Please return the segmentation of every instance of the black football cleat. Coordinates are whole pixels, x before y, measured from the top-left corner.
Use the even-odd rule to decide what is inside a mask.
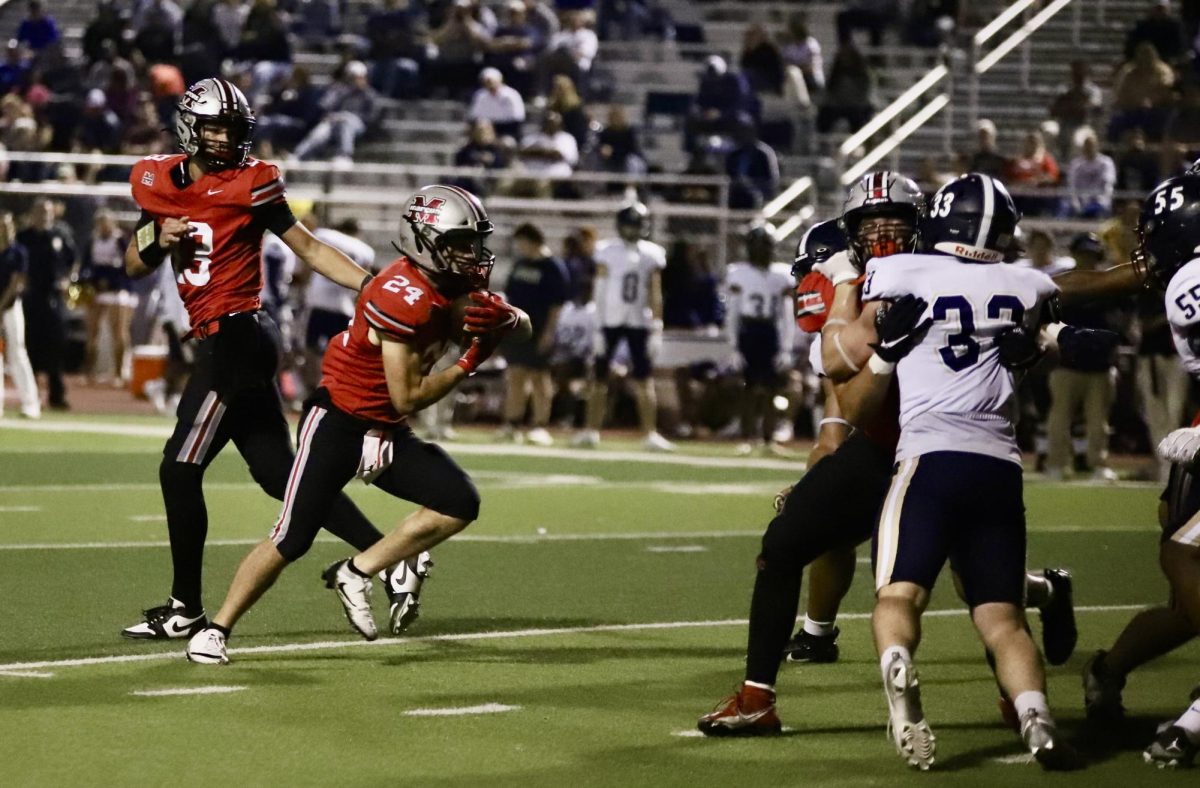
[[[801,628],[785,646],[784,652],[786,660],[793,663],[835,663],[839,657],[839,648],[837,642],[840,631],[836,626],[832,634],[825,636],[814,636]]]
[[[207,620],[203,609],[190,610],[175,598],[169,598],[166,604],[143,611],[143,621],[123,629],[121,635],[125,638],[159,640],[187,638],[207,626]]]
[[[1189,739],[1185,730],[1173,724],[1163,730],[1154,741],[1143,753],[1144,762],[1162,768],[1187,768],[1192,766],[1199,748]]]
[[[1043,629],[1043,646],[1046,659],[1049,664],[1057,666],[1066,663],[1073,653],[1078,642],[1078,634],[1073,603],[1073,585],[1070,573],[1063,569],[1046,568],[1043,573],[1053,590],[1051,600],[1039,612]]]

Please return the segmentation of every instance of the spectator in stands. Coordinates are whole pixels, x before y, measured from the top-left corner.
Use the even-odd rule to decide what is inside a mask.
[[[614,104],[609,107],[606,126],[599,132],[597,143],[597,153],[601,170],[615,173],[642,174],[647,171],[646,158],[641,148],[637,129],[630,123],[626,108],[619,104]]]
[[[17,234],[16,239],[29,253],[29,266],[27,284],[23,299],[27,346],[33,370],[47,374],[49,393],[49,407],[64,410],[69,408],[63,374],[66,323],[65,294],[77,263],[76,247],[69,229],[58,221],[58,207],[53,200],[43,199],[36,202],[31,210],[28,226]]]
[[[341,0],[305,0],[294,4],[290,10],[290,28],[305,48],[320,51],[341,33]]]
[[[537,32],[538,40],[535,47],[539,52],[545,49],[555,34],[559,32],[561,25],[557,14],[552,5],[542,0],[522,0],[526,10],[526,17]]]
[[[726,174],[731,177],[729,207],[735,209],[758,208],[775,196],[778,191],[780,174],[776,155],[772,148],[758,139],[756,126],[752,118],[745,115],[734,129],[734,145],[726,155],[725,168]]]
[[[420,75],[428,71],[428,52],[429,42],[428,17],[420,3],[407,0],[385,0],[383,8],[368,17],[364,31],[369,42],[368,58],[372,71],[371,83],[382,95],[392,98],[417,98],[429,92]]]
[[[467,118],[472,121],[485,120],[493,124],[497,135],[516,138],[520,136],[521,125],[526,118],[525,102],[517,91],[503,82],[503,77],[499,70],[494,68],[484,68],[478,77],[482,86],[476,90],[471,102]]]
[[[124,54],[128,54],[124,39],[127,23],[118,6],[114,0],[101,0],[97,5],[96,14],[84,30],[81,42],[82,51],[87,61],[93,62],[101,56],[104,43],[108,42]]]
[[[701,141],[690,153],[687,164],[681,174],[688,176],[715,176],[723,174],[723,140],[716,136],[710,136]],[[688,184],[677,187],[674,200],[681,203],[703,205],[717,205],[719,192],[717,186]]]
[[[44,13],[42,0],[30,0],[27,5],[27,14],[18,27],[16,36],[18,41],[25,45],[36,54],[60,41],[61,35],[54,18]]]
[[[1029,231],[1026,243],[1027,259],[1018,262],[1018,265],[1027,265],[1044,273],[1048,276],[1055,276],[1061,273],[1074,269],[1076,264],[1073,258],[1065,255],[1061,256],[1056,254],[1054,238],[1048,231],[1039,228]]]
[[[581,150],[585,148],[589,138],[591,121],[575,85],[567,75],[559,74],[553,79],[551,92],[547,101],[546,108],[559,114],[562,118],[564,129],[574,137]]]
[[[1200,147],[1200,86],[1196,76],[1183,78],[1179,83],[1180,93],[1176,106],[1170,111],[1164,129],[1164,141],[1170,144],[1182,145],[1195,153]]]
[[[789,17],[787,35],[782,52],[786,63],[799,69],[803,77],[810,96],[820,93],[825,88],[825,73],[820,43],[816,37],[811,34],[808,27],[807,16],[804,12],[795,12]]]
[[[444,24],[431,33],[430,39],[438,48],[437,59],[431,63],[431,82],[438,87],[445,88],[451,98],[457,98],[467,95],[473,89],[480,66],[481,53],[487,51],[490,44],[491,36],[483,25],[473,17],[471,0],[456,0]],[[489,118],[495,125],[501,122],[494,118]]]
[[[115,71],[125,71],[128,77],[127,84],[135,84],[136,77],[133,65],[130,61],[120,55],[114,42],[107,40],[100,44],[98,53],[88,69],[84,78],[84,86],[88,89],[104,89],[108,86]]]
[[[1114,393],[1113,379],[1110,373],[1113,359],[1106,359],[1099,362],[1079,365],[1064,361],[1049,374],[1051,405],[1047,420],[1048,453],[1046,471],[1048,477],[1060,479],[1065,475],[1071,455],[1071,426],[1077,409],[1082,407],[1087,441],[1087,471],[1098,480],[1112,481],[1117,477],[1106,465],[1108,438],[1108,417]],[[1071,240],[1070,251],[1079,270],[1096,270],[1104,260],[1104,246],[1094,233],[1082,233]],[[1064,310],[1064,323],[1087,328],[1113,330],[1117,328],[1105,306],[1089,305],[1085,307],[1074,306]]]
[[[523,223],[513,231],[516,259],[504,290],[506,299],[529,315],[533,331],[531,338],[520,342],[507,340],[501,348],[507,363],[506,392],[500,438],[510,440],[522,440],[516,426],[524,421],[527,407],[532,401],[531,428],[523,438],[536,445],[547,446],[554,442],[547,429],[550,422],[553,388],[550,365],[559,315],[570,294],[568,273],[562,261],[553,255],[541,230],[531,223]]]
[[[122,152],[128,155],[150,155],[174,151],[175,146],[173,134],[166,130],[158,116],[158,111],[150,94],[141,94],[140,99],[131,121],[124,129],[121,146]]]
[[[308,69],[298,65],[291,74],[259,112],[255,136],[256,142],[265,147],[264,156],[274,155],[274,151],[281,149],[293,150],[304,137],[320,120],[322,113],[320,90],[312,84]]]
[[[1099,142],[1094,132],[1088,131],[1082,135],[1080,155],[1070,161],[1067,181],[1069,193],[1067,210],[1069,215],[1087,218],[1102,218],[1110,215],[1112,207],[1112,197],[1116,181],[1116,169],[1113,159],[1099,151]]]
[[[725,60],[716,54],[707,58],[704,70],[700,76],[698,89],[685,130],[685,147],[691,151],[698,135],[729,134],[740,114],[757,115],[757,103],[747,79],[743,74],[729,69]]]
[[[1090,78],[1088,61],[1076,60],[1071,63],[1071,71],[1070,84],[1056,96],[1049,109],[1050,116],[1059,124],[1060,156],[1070,156],[1074,136],[1077,130],[1084,126],[1096,126],[1102,109],[1103,95],[1101,90]]]
[[[1147,192],[1163,179],[1160,176],[1160,156],[1148,150],[1144,131],[1135,127],[1125,134],[1123,144],[1115,160],[1117,174],[1116,189]]]
[[[3,210],[0,214],[0,330],[4,341],[0,345],[0,416],[4,406],[4,373],[7,366],[21,402],[20,411],[23,418],[40,419],[41,408],[37,382],[26,349],[26,327],[21,297],[26,285],[29,264],[27,250],[14,239],[16,234],[12,214]]]
[[[151,94],[154,98],[161,120],[165,126],[173,127],[178,98],[185,92],[187,85],[179,68],[173,64],[167,63],[157,63],[150,66],[148,70],[148,81],[150,85]]]
[[[875,73],[859,49],[850,41],[844,41],[835,54],[826,79],[826,88],[817,115],[816,124],[818,132],[825,134],[831,132],[840,120],[845,120],[852,132],[859,129],[870,119],[874,112],[876,81]]]
[[[552,111],[546,111],[539,131],[525,137],[522,141],[519,155],[523,170],[535,177],[565,179],[570,177],[579,159],[578,145],[573,137],[563,129],[561,116]],[[568,184],[560,184],[553,189],[547,180],[533,183],[534,196],[547,196],[551,192],[561,194]]]
[[[20,87],[29,71],[30,64],[23,46],[17,39],[12,39],[7,43],[4,62],[0,64],[0,95],[6,94]]]
[[[969,171],[982,173],[998,179],[1003,179],[1009,169],[1009,159],[997,150],[997,131],[995,123],[989,119],[983,118],[976,123],[977,147],[969,159],[967,166]]]
[[[1055,186],[1060,178],[1060,170],[1056,161],[1046,148],[1043,135],[1039,130],[1031,130],[1025,136],[1021,154],[1009,162],[1005,176],[1006,183],[1014,193],[1014,198],[1023,214],[1030,216],[1037,216],[1054,213],[1055,199],[1028,193],[1032,190],[1046,189]]]
[[[331,141],[335,142],[336,150],[333,161],[343,163],[349,162],[353,157],[356,140],[377,121],[377,97],[367,80],[367,67],[360,61],[352,61],[344,67],[342,76],[327,89],[320,101],[321,110],[326,114],[299,144],[292,155],[297,159],[302,160],[325,146]]]
[[[135,45],[148,62],[169,61],[174,60],[182,37],[184,11],[172,0],[146,0],[137,6],[131,18],[130,25],[135,35]]]
[[[914,0],[909,9],[907,24],[907,37],[914,45],[929,48],[941,46],[949,41],[957,28],[962,11],[959,0]]]
[[[40,128],[34,114],[33,108],[16,93],[11,93],[0,99],[0,143],[6,151],[40,151],[44,149],[47,136],[44,129]],[[45,165],[37,162],[11,162],[8,171],[8,179],[14,181],[24,181],[31,182],[41,180],[46,169]]]
[[[240,0],[217,0],[211,11],[211,23],[222,54],[231,53],[237,48],[241,41],[249,10]]]
[[[1117,140],[1129,128],[1142,128],[1152,140],[1160,139],[1166,114],[1172,100],[1172,88],[1176,78],[1170,66],[1160,58],[1153,45],[1146,40],[1137,45],[1133,60],[1124,64],[1116,73],[1113,83],[1113,113],[1108,132],[1109,140]]]
[[[234,54],[237,59],[251,63],[252,87],[248,94],[252,104],[256,103],[277,81],[291,72],[293,58],[293,52],[285,18],[278,8],[276,0],[255,0],[246,17],[240,41]]]
[[[756,93],[763,94],[782,95],[784,91],[785,75],[785,63],[782,50],[763,24],[752,24],[746,28],[743,36],[739,67]]]
[[[844,7],[836,16],[839,46],[844,47],[853,40],[854,30],[868,30],[871,46],[877,48],[881,46],[884,30],[898,18],[898,3],[894,0],[846,0]]]
[[[114,217],[109,211],[101,210],[95,216],[92,237],[83,250],[83,262],[79,279],[90,284],[95,293],[87,308],[86,318],[87,338],[84,368],[89,384],[95,381],[100,330],[102,323],[108,326],[111,346],[113,378],[118,385],[122,383],[126,351],[131,349],[130,330],[138,298],[133,291],[133,282],[125,272],[124,257],[127,239],[120,231]]]
[[[562,29],[552,37],[538,65],[542,73],[541,92],[545,91],[555,75],[566,74],[586,94],[591,67],[599,49],[599,40],[593,28],[594,16],[590,10],[575,10],[562,14]]]
[[[1124,52],[1126,60],[1133,59],[1138,48],[1144,41],[1152,44],[1159,55],[1168,62],[1176,62],[1181,59],[1186,49],[1183,25],[1180,19],[1171,13],[1171,5],[1169,0],[1153,0],[1149,14],[1138,21],[1126,36]]]
[[[98,89],[92,89],[87,95],[71,149],[81,152],[94,153],[116,153],[120,142],[121,124],[115,113],[108,106],[105,93]]]
[[[468,130],[468,142],[456,152],[454,159],[454,167],[475,167],[489,170],[502,169],[508,165],[508,153],[504,146],[498,144],[495,130],[492,123],[484,118],[470,122]],[[480,196],[485,196],[491,191],[490,183],[472,178],[456,178],[453,183]]]
[[[537,30],[528,19],[525,4],[520,0],[508,0],[504,7],[503,22],[496,30],[484,59],[485,64],[499,69],[507,83],[524,96],[532,95],[536,73],[536,58],[538,54],[539,35]]]
[[[1105,222],[1098,235],[1106,246],[1107,258],[1115,264],[1121,264],[1130,261],[1139,241],[1137,230],[1141,206],[1140,199],[1129,199],[1120,201],[1112,218]]]

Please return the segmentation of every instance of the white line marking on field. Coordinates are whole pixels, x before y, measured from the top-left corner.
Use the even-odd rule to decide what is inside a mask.
[[[466,707],[434,708],[413,709],[402,713],[406,716],[426,717],[437,716],[461,716],[499,713],[520,710],[520,706],[495,703],[488,703],[481,705]]]
[[[34,513],[42,511],[42,507],[38,506],[0,506],[0,513]]]
[[[646,547],[646,552],[655,553],[699,553],[708,551],[707,547],[700,545],[661,546],[656,545]]]
[[[543,534],[515,535],[461,534],[454,537],[454,542],[472,542],[528,545],[546,542],[628,541],[671,539],[712,539],[762,537],[761,530],[739,531],[641,532],[619,533]],[[151,541],[87,542],[59,543],[24,543],[0,544],[0,550],[103,549],[157,548],[169,547],[169,542],[165,540]],[[251,538],[235,539],[208,539],[205,545],[210,547],[249,546],[258,544],[263,539]],[[325,536],[317,538],[317,542],[334,543],[340,540]]]
[[[778,484],[748,483],[728,483],[718,484],[699,482],[653,482],[643,485],[635,484],[622,486],[645,486],[654,491],[667,494],[696,495],[762,495],[773,494],[779,490]]]
[[[147,514],[143,515],[133,515],[129,516],[129,520],[136,522],[166,522],[167,518],[165,514]]]
[[[183,696],[188,695],[219,694],[226,694],[245,690],[246,686],[221,686],[210,686],[174,688],[155,690],[138,690],[130,692],[131,695],[145,697]]]
[[[15,493],[80,492],[84,493],[140,491],[159,491],[162,487],[157,483],[145,482],[147,483],[119,483],[50,484],[46,485],[38,484],[0,485],[0,493]],[[258,484],[251,482],[206,482],[204,484],[204,490],[214,490],[259,489]]]
[[[452,455],[466,455],[506,457],[519,456],[546,459],[621,463],[636,462],[693,467],[731,468],[798,471],[805,467],[802,459],[796,461],[681,455],[665,455],[631,451],[602,451],[562,449],[522,446],[457,443],[446,447]],[[168,426],[158,426],[79,421],[5,421],[0,421],[0,429],[8,429],[38,432],[85,433],[142,437],[168,438],[173,429]]]
[[[493,631],[399,638],[380,638],[374,641],[352,640],[322,641],[261,646],[229,650],[230,654],[241,656],[255,654],[281,654],[371,647],[531,638],[601,633],[630,632],[741,626],[749,624],[747,619],[707,620],[598,625],[581,627],[535,628],[521,630]],[[0,671],[27,670],[160,661],[182,659],[182,654],[178,651],[99,657],[89,657],[59,660],[0,664]],[[1154,602],[1129,605],[1083,606],[1075,608],[1077,613],[1134,611],[1143,609]],[[965,616],[968,610],[956,608],[927,611],[923,614],[927,618],[954,617]],[[869,620],[872,613],[841,614],[839,620]]]
[[[1035,759],[1031,753],[1023,753],[1014,755],[994,758],[990,760],[996,763],[1008,765],[1026,765],[1034,763]]]
[[[55,674],[51,672],[27,671],[5,671],[0,672],[0,676],[18,677],[27,678],[52,678]]]

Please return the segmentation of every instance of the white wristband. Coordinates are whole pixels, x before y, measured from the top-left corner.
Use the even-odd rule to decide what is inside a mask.
[[[834,275],[834,276],[831,280],[835,287],[839,286],[843,284],[852,283],[860,277],[857,272],[848,272],[840,272]]]
[[[868,368],[876,375],[880,376],[892,374],[896,366],[895,362],[887,362],[876,354],[872,354],[867,363]]]
[[[1059,322],[1044,325],[1043,331],[1050,341],[1057,341],[1057,337],[1062,330],[1062,329],[1066,327],[1066,324]]]
[[[838,424],[853,428],[853,426],[847,419],[833,417],[822,418],[818,423],[818,430],[827,424]]]

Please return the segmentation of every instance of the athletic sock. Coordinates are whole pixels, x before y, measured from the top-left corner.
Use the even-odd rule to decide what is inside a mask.
[[[744,686],[759,689],[773,694],[775,691],[775,686],[747,680],[743,682]]]
[[[803,630],[809,634],[818,637],[825,637],[832,636],[836,628],[835,621],[824,622],[816,621],[806,615],[804,619]]]
[[[1036,711],[1041,718],[1053,722],[1045,693],[1038,691],[1027,691],[1019,694],[1012,700],[1019,718],[1023,718],[1030,711]]]
[[[1028,572],[1025,576],[1025,592],[1026,606],[1033,608],[1043,608],[1053,600],[1053,585],[1040,573]]]
[[[1175,723],[1175,724],[1186,732],[1189,739],[1194,745],[1200,745],[1200,699],[1193,703]]]
[[[228,639],[231,635],[231,629],[232,628],[213,623],[210,623],[209,628],[213,629],[219,632]]]
[[[880,666],[882,675],[885,682],[889,680],[889,668],[894,659],[898,657],[903,661],[907,663],[911,663],[911,654],[906,647],[896,645],[885,648],[881,655]]]
[[[357,567],[354,562],[353,557],[347,561],[347,565],[350,570],[357,575],[363,578],[370,579],[371,575],[364,572]]]

